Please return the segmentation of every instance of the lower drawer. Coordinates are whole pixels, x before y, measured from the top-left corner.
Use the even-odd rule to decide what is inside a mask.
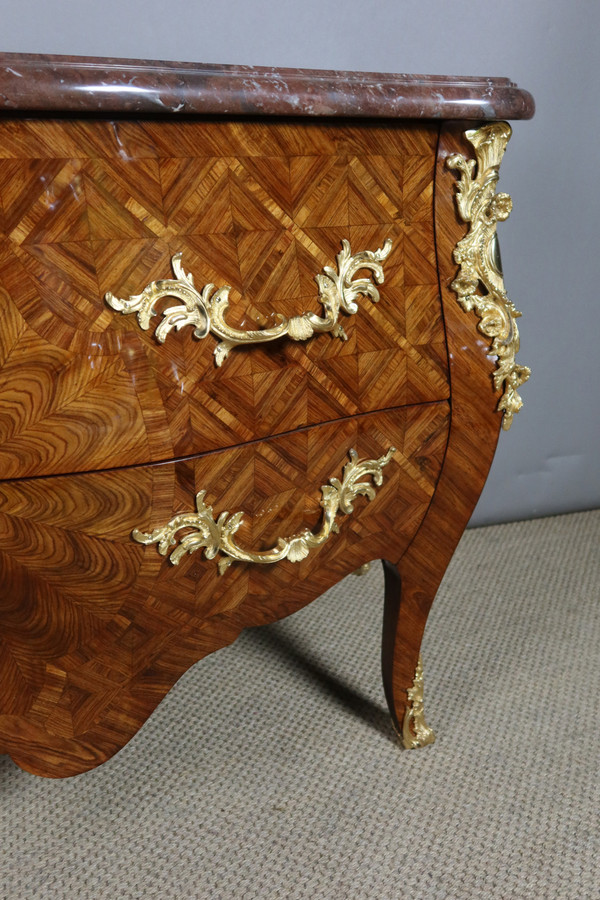
[[[135,468],[0,483],[0,752],[9,752],[22,767],[46,776],[79,774],[107,759],[129,740],[184,671],[202,657],[233,640],[244,627],[274,621],[310,602],[347,574],[373,558],[399,559],[415,534],[433,496],[448,436],[449,404],[441,402],[371,414],[180,461]],[[304,558],[267,564],[233,561],[221,575],[217,564],[223,553],[207,559],[202,548],[183,556],[177,565],[159,553],[157,542],[144,545],[132,539],[133,529],[148,533],[195,509],[195,497],[202,491],[217,520],[221,513],[245,512],[235,536],[236,545],[260,553],[306,528],[318,534],[323,525],[322,486],[341,478],[352,447],[361,459],[380,460],[392,446],[397,450],[382,470],[383,480],[372,499],[359,494],[348,511],[337,515],[339,528]],[[175,539],[194,532],[184,525]],[[373,485],[369,474],[359,480]]]

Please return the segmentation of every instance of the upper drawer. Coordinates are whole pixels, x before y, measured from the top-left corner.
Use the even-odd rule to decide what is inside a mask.
[[[300,427],[384,408],[447,398],[446,354],[436,272],[432,202],[437,126],[432,124],[307,122],[301,120],[111,121],[17,118],[0,120],[0,187],[2,239],[0,254],[0,479],[152,462],[228,446]],[[154,329],[173,300],[161,299],[149,331],[141,330],[135,315],[120,315],[104,301],[107,291],[121,298],[139,294],[153,281],[174,278],[170,259],[181,252],[183,269],[193,275],[196,287],[231,285],[227,322],[242,329],[273,326],[278,315],[324,314],[315,277],[335,264],[345,239],[353,254],[379,249],[389,237],[394,244],[384,263],[380,302],[359,295],[357,314],[340,316],[348,341],[324,333],[299,343],[286,337],[272,343],[234,348],[220,367],[215,364],[216,337],[194,338],[192,326],[170,331],[161,345]],[[374,277],[362,269],[355,278]]]

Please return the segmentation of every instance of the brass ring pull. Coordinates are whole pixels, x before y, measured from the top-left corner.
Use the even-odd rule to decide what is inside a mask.
[[[180,305],[167,307],[162,313],[163,319],[156,327],[155,338],[162,344],[170,331],[189,325],[194,326],[194,338],[203,339],[211,332],[221,339],[214,351],[216,365],[220,366],[233,346],[273,341],[286,335],[294,341],[308,340],[314,333],[329,332],[343,340],[348,338],[339,320],[340,309],[349,315],[358,312],[357,297],[361,295],[368,296],[374,303],[380,299],[376,285],[367,278],[351,280],[360,269],[370,269],[377,283],[384,282],[382,263],[388,256],[392,248],[392,241],[387,239],[382,248],[372,251],[362,251],[352,256],[349,242],[342,239],[342,251],[336,256],[337,272],[328,265],[315,277],[324,314],[323,318],[311,312],[289,318],[279,315],[280,323],[270,328],[245,331],[231,327],[225,320],[231,287],[227,285],[217,289],[214,284],[208,284],[200,290],[196,289],[192,275],[185,272],[182,266],[182,253],[177,253],[171,258],[175,279],[153,281],[139,294],[121,300],[108,291],[105,295],[105,302],[113,309],[123,314],[136,313],[140,327],[145,330],[150,329],[151,319],[157,314],[156,303],[164,297],[173,297],[181,301]]]
[[[359,460],[355,449],[349,451],[350,461],[344,467],[341,481],[335,477],[330,478],[329,484],[321,487],[322,497],[320,504],[324,511],[320,528],[316,533],[306,529],[290,537],[280,538],[272,549],[264,551],[251,551],[241,548],[235,541],[235,535],[242,523],[244,512],[230,513],[224,510],[215,521],[212,507],[205,503],[205,489],[196,495],[196,513],[181,513],[162,526],[147,534],[135,528],[131,535],[135,541],[146,545],[157,543],[160,555],[168,556],[172,564],[177,565],[185,554],[204,548],[205,559],[213,559],[218,553],[225,554],[218,562],[219,573],[223,574],[234,560],[262,564],[273,564],[287,557],[292,563],[304,559],[312,548],[320,546],[334,533],[340,532],[336,519],[339,512],[348,514],[353,512],[353,502],[360,494],[371,500],[376,496],[373,485],[380,486],[383,479],[382,470],[396,451],[393,446],[379,459]],[[183,529],[193,529],[182,537],[176,538],[177,532]],[[374,484],[359,479],[369,476]]]

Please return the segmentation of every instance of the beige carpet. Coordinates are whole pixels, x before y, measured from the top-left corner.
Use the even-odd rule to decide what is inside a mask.
[[[424,647],[427,715],[439,738],[431,748],[407,752],[398,748],[385,710],[379,668],[382,578],[379,564],[366,578],[349,578],[307,609],[279,624],[244,634],[237,644],[210,657],[185,676],[130,745],[101,769],[74,779],[53,782],[20,772],[7,757],[0,758],[0,899],[5,900],[160,900],[308,898],[418,900],[529,900],[597,900],[600,896],[600,511],[472,530],[464,537],[431,614]]]

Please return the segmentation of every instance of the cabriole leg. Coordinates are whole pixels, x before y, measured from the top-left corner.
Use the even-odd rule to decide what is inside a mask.
[[[425,721],[423,689],[423,667],[420,651],[421,641],[429,608],[435,594],[428,600],[420,590],[411,590],[408,584],[403,585],[403,580],[398,569],[394,564],[384,561],[385,583],[385,599],[382,650],[382,664],[384,689],[394,727],[405,749],[412,749],[434,743],[435,734]]]

